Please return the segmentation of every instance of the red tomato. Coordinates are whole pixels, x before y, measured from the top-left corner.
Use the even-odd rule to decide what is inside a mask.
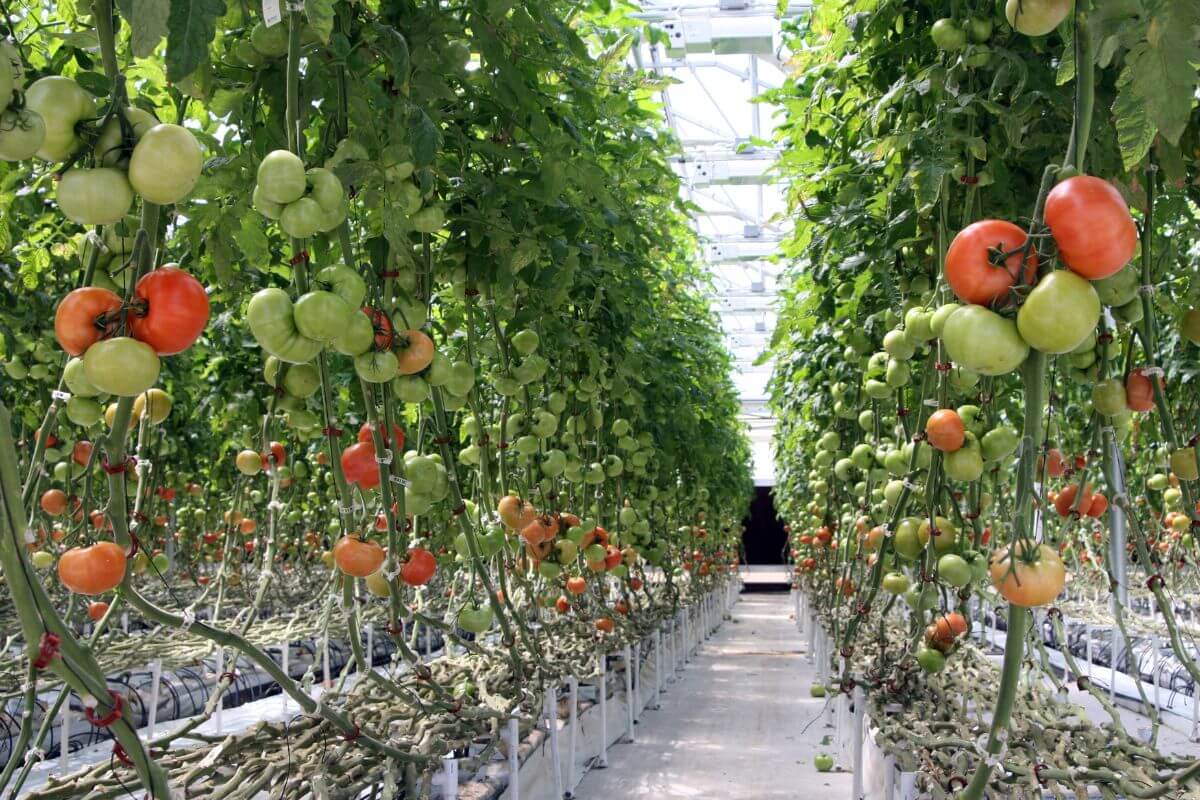
[[[374,344],[375,349],[379,351],[390,350],[394,342],[395,334],[393,325],[387,314],[378,308],[362,307],[361,312],[367,315],[370,320],[375,333]]]
[[[80,440],[74,445],[72,453],[72,458],[75,463],[80,466],[86,466],[91,456],[93,450],[93,446],[91,442],[86,440]]]
[[[58,564],[58,572],[60,580],[67,589],[77,594],[94,595],[109,591],[121,583],[124,577],[126,566],[126,554],[124,549],[112,542],[99,542],[91,546],[82,548],[71,548],[60,557]]]
[[[191,346],[203,331],[209,317],[209,301],[203,285],[195,278],[175,265],[165,265],[142,276],[135,288],[134,310],[129,317],[129,325],[134,337],[148,344],[160,355],[171,355],[181,352]]]
[[[1072,271],[1090,280],[1106,278],[1118,272],[1133,258],[1137,243],[1137,230],[1124,198],[1110,183],[1094,176],[1081,175],[1062,181],[1049,194],[1046,200],[1044,218],[1058,247],[1059,257]]]
[[[269,446],[269,453],[261,454],[262,468],[265,470],[270,468],[272,461],[277,467],[286,464],[286,452],[284,447],[280,442],[272,441]]]
[[[1127,405],[1130,410],[1138,412],[1148,412],[1154,408],[1154,396],[1153,385],[1144,368],[1138,368],[1131,371],[1126,380],[1126,389]],[[1160,391],[1164,385],[1162,377],[1158,376]]]
[[[94,601],[88,604],[87,611],[87,616],[93,621],[99,622],[107,612],[109,608],[109,603],[102,601]]]
[[[409,586],[422,586],[430,580],[436,571],[437,565],[435,557],[427,550],[419,548],[409,551],[408,558],[400,569],[400,578]]]
[[[362,489],[367,490],[377,487],[381,481],[379,465],[375,462],[375,450],[373,444],[358,442],[346,448],[341,455],[341,464],[346,480],[352,484],[358,484]]]
[[[116,333],[120,323],[121,298],[109,290],[96,287],[82,287],[69,292],[59,304],[55,316],[55,336],[62,349],[72,356],[80,356],[93,344]]]
[[[1066,467],[1063,455],[1058,448],[1053,448],[1048,451],[1046,459],[1045,466],[1048,475],[1052,477],[1060,477],[1065,473]]]
[[[924,429],[930,445],[936,449],[945,452],[955,452],[962,448],[965,438],[965,426],[959,414],[954,409],[939,409],[930,416]]]
[[[1107,498],[1104,494],[1098,492],[1093,494],[1092,501],[1086,512],[1087,516],[1095,518],[1101,517],[1107,510],[1109,505]]]
[[[40,505],[43,511],[51,516],[60,516],[66,511],[67,505],[67,496],[62,490],[56,489],[50,489],[43,494],[40,500]]]
[[[1089,512],[1094,499],[1090,485],[1085,485],[1082,498],[1077,499],[1079,484],[1071,483],[1062,490],[1053,501],[1057,512],[1063,518],[1075,513],[1082,515]]]
[[[958,233],[948,248],[945,269],[947,281],[955,295],[965,302],[987,306],[1006,298],[1009,290],[1013,286],[1021,272],[1021,258],[1019,253],[1009,255],[1002,268],[992,262],[995,252],[1010,252],[1022,248],[1027,240],[1026,232],[1015,224],[1001,220],[982,220],[969,226]],[[1036,280],[1037,258],[1032,248],[1025,262],[1024,274],[1020,276],[1022,283],[1031,284]]]
[[[585,579],[578,576],[570,577],[566,582],[566,587],[569,592],[574,595],[580,595],[584,593],[588,587]]]
[[[403,448],[405,441],[405,434],[402,428],[393,422],[392,429],[392,433],[389,437],[388,431],[385,428],[381,427],[382,438],[385,446],[389,448],[393,447],[392,441],[395,441],[395,449]],[[373,437],[372,427],[370,423],[364,423],[360,428],[358,432],[357,439],[359,443],[373,443]]]

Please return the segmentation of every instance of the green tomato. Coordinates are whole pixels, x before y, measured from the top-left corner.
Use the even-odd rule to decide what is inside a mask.
[[[1144,308],[1140,299],[1134,299],[1124,305],[1114,309],[1114,315],[1118,322],[1130,325],[1134,325],[1140,322],[1144,316]]]
[[[440,230],[445,224],[445,215],[441,207],[431,206],[422,209],[411,216],[410,222],[414,230],[420,233],[431,234]]]
[[[472,364],[464,360],[459,360],[450,365],[448,375],[444,385],[447,392],[456,397],[466,397],[475,384],[475,371]]]
[[[943,18],[936,21],[933,25],[930,32],[936,47],[940,50],[950,52],[960,50],[967,45],[967,33],[953,19]]]
[[[43,145],[46,137],[45,123],[40,115],[26,108],[18,110],[8,109],[0,113],[0,160],[15,162],[32,158]]]
[[[44,571],[50,568],[55,562],[55,558],[52,553],[45,551],[34,551],[30,557],[34,567],[39,570]]]
[[[321,209],[321,218],[318,224],[318,231],[326,232],[336,228],[345,218],[348,206],[345,190],[340,180],[332,171],[324,168],[312,168],[307,171],[307,181],[311,191],[311,197]],[[357,306],[359,302],[351,304]]]
[[[978,44],[987,42],[991,38],[993,31],[993,23],[990,17],[982,16],[977,16],[970,19],[968,23],[968,31],[971,41]]]
[[[1134,261],[1115,274],[1092,283],[1102,304],[1111,307],[1118,307],[1126,305],[1137,297],[1141,282],[1140,268]]]
[[[119,169],[103,167],[94,169],[72,168],[63,174],[56,187],[56,196],[60,210],[69,219],[81,225],[109,225],[121,221],[132,206],[134,199],[133,189],[124,172]]]
[[[945,322],[942,338],[951,359],[959,365],[982,375],[998,376],[1010,373],[1023,363],[1028,355],[1029,346],[1019,333],[1016,323],[978,305],[968,305],[955,310]]]
[[[67,401],[66,410],[68,418],[75,424],[85,428],[90,427],[100,420],[103,414],[103,408],[100,403],[93,399],[88,397],[74,395]]]
[[[824,685],[818,683],[810,684],[810,696],[816,698],[822,698],[826,696],[826,690]]]
[[[375,342],[375,331],[370,317],[366,314],[360,312],[356,313],[352,312],[349,316],[345,328],[332,340],[331,345],[336,351],[345,355],[356,356],[362,355],[371,349]]]
[[[493,619],[493,612],[489,605],[466,605],[460,611],[457,618],[457,625],[465,631],[475,634],[480,634],[486,631],[491,627]]]
[[[985,462],[993,462],[1007,457],[1014,453],[1020,441],[1019,433],[1013,428],[1005,426],[1000,426],[989,431],[983,436],[980,443],[983,458]]]
[[[279,23],[269,27],[262,22],[258,22],[252,27],[250,35],[250,43],[260,55],[270,58],[278,58],[286,55],[289,47],[287,26]]]
[[[905,593],[910,587],[910,582],[907,576],[899,572],[889,572],[882,577],[882,588],[886,591],[892,594],[899,595]]]
[[[929,674],[934,674],[940,672],[945,666],[945,655],[937,649],[921,646],[918,650],[916,657],[917,662],[923,671]]]
[[[1170,458],[1171,471],[1182,481],[1191,482],[1200,479],[1200,470],[1198,466],[1196,451],[1194,447],[1183,447],[1172,452]]]
[[[567,462],[565,453],[562,450],[554,449],[547,451],[542,461],[541,466],[542,473],[547,477],[552,478],[559,476],[565,471]]]
[[[362,353],[354,358],[354,366],[356,374],[363,380],[369,383],[385,383],[397,377],[399,369],[399,363],[395,354],[391,350]]]
[[[513,335],[511,342],[514,350],[521,356],[526,356],[531,354],[538,349],[540,340],[538,334],[531,329],[524,329]]]
[[[892,358],[900,360],[908,360],[915,354],[916,342],[908,337],[903,330],[891,330],[883,338],[883,349]]]
[[[256,341],[270,354],[285,362],[299,364],[310,362],[322,348],[321,343],[300,333],[296,323],[293,303],[285,290],[273,287],[258,291],[251,299],[247,311],[247,322]]]
[[[1006,0],[1006,17],[1010,25],[1019,32],[1027,36],[1043,36],[1055,30],[1069,16],[1074,0]]]
[[[25,95],[25,108],[41,117],[45,131],[45,136],[35,155],[46,161],[55,162],[67,160],[83,143],[76,131],[79,122],[96,116],[95,102],[91,95],[72,79],[59,76],[47,76],[36,81],[27,88]]]
[[[1192,308],[1185,313],[1181,321],[1180,328],[1182,337],[1193,344],[1200,345],[1200,308]]]
[[[158,124],[146,131],[134,148],[129,163],[129,181],[140,196],[146,201],[161,205],[170,205],[185,199],[191,192],[199,179],[204,163],[204,156],[199,142],[189,130],[179,125],[169,124]]]
[[[438,464],[429,457],[416,455],[409,459],[406,454],[405,463],[406,476],[410,482],[412,490],[418,494],[433,495],[438,482]]]
[[[298,299],[294,306],[294,319],[296,328],[301,335],[316,341],[327,342],[336,338],[350,323],[351,315],[357,312],[343,299],[334,293],[322,290],[315,290],[307,293]]]
[[[133,397],[151,388],[157,380],[160,367],[159,357],[149,345],[129,337],[118,337],[97,342],[89,347],[83,357],[86,379],[101,392],[122,397]]]
[[[942,305],[931,314],[930,321],[930,330],[936,336],[941,336],[946,322],[953,313],[962,307],[956,303],[947,303]]]
[[[1092,389],[1092,403],[1098,412],[1107,417],[1113,417],[1127,410],[1127,398],[1125,386],[1120,379],[1114,378],[1098,382]]]
[[[399,399],[407,403],[420,403],[428,399],[431,395],[429,384],[421,377],[417,375],[400,376],[392,382],[392,387]]]
[[[1043,277],[1028,296],[1018,313],[1017,324],[1021,336],[1029,346],[1046,353],[1055,354],[1069,353],[1093,333],[1099,320],[1101,305],[1096,291],[1088,281],[1068,270],[1057,270]]]
[[[322,230],[322,225],[325,218],[325,212],[317,202],[310,197],[302,197],[284,206],[278,220],[281,230],[290,237],[303,239],[311,237]]]
[[[953,553],[948,553],[938,558],[937,567],[939,576],[948,584],[956,588],[962,588],[970,584],[974,576],[970,564],[962,557]]]
[[[953,452],[943,453],[943,463],[945,474],[952,480],[967,482],[977,481],[983,474],[984,461],[979,443],[974,434],[968,432],[963,446]]]
[[[280,205],[287,205],[301,199],[307,187],[307,179],[303,161],[300,157],[287,150],[276,150],[267,154],[258,167],[256,179],[256,187],[261,199]]]
[[[315,276],[315,282],[319,288],[329,291],[340,297],[353,309],[359,309],[363,304],[366,297],[367,289],[365,282],[357,271],[343,264],[339,264],[321,269]]]
[[[818,772],[828,772],[834,767],[834,761],[833,757],[826,754],[816,754],[814,757],[814,766]]]
[[[929,537],[928,527],[923,528],[920,518],[908,517],[900,521],[895,530],[893,545],[897,554],[904,558],[911,560],[916,558],[922,553]]]
[[[73,396],[83,398],[94,397],[100,393],[98,389],[87,380],[82,357],[74,357],[69,360],[65,366],[63,376],[66,386]]]
[[[921,342],[929,341],[937,336],[932,329],[933,312],[928,309],[915,307],[905,313],[905,331],[907,336]]]

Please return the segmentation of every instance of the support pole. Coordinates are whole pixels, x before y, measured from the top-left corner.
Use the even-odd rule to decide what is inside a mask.
[[[632,648],[627,644],[623,649],[624,671],[624,681],[626,705],[626,737],[628,742],[633,743],[637,741],[634,726],[635,722],[633,688]]]
[[[600,719],[600,750],[596,763],[596,768],[607,768],[608,764],[607,759],[607,671],[606,656],[603,649],[599,649],[598,656],[599,695]]]
[[[556,793],[556,798],[562,798],[564,794],[564,785],[559,743],[557,688],[549,685],[545,690],[544,715],[550,740],[554,782]]]
[[[509,775],[508,800],[520,800],[520,781],[519,770],[520,766],[519,755],[520,736],[519,719],[515,712],[508,718],[507,731]]]
[[[863,769],[864,724],[865,716],[865,694],[861,686],[855,686],[853,693],[854,714],[852,731],[853,735],[852,748],[852,759],[853,781],[852,796],[853,800],[862,800],[864,794]]]
[[[162,669],[162,663],[161,659],[155,659],[151,664],[151,683],[150,706],[148,710],[148,723],[146,731],[146,739],[153,739],[157,720]]]
[[[576,783],[575,778],[576,750],[578,730],[578,679],[573,676],[569,676],[568,681],[569,714],[568,721],[568,766],[567,787],[564,797],[569,798],[573,797],[573,791]]]

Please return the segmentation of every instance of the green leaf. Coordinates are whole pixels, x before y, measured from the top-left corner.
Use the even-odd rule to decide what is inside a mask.
[[[234,236],[234,240],[240,253],[243,262],[252,265],[259,265],[266,264],[271,262],[269,241],[264,231],[264,219],[256,212],[243,214],[240,226]]]
[[[1133,87],[1134,82],[1133,65],[1129,64],[1122,72],[1117,82],[1118,94],[1112,108],[1115,120],[1119,149],[1125,170],[1131,169],[1145,158],[1154,140],[1157,130],[1156,126],[1150,119],[1142,99]]]
[[[334,0],[304,0],[304,11],[310,25],[323,43],[328,43],[333,30],[334,14]]]
[[[424,110],[415,106],[410,113],[409,121],[411,145],[414,163],[421,167],[432,163],[442,142],[442,136],[437,126]]]
[[[151,55],[168,32],[168,19],[171,9],[171,0],[126,0],[120,5],[129,7],[127,17],[131,30],[131,47],[134,57],[145,58]]]
[[[1200,11],[1189,3],[1164,3],[1148,23],[1145,39],[1133,47],[1128,56],[1126,70],[1131,76],[1130,90],[1140,99],[1148,116],[1170,143],[1178,142],[1190,118],[1200,80],[1200,75],[1192,65],[1200,62],[1200,46],[1194,32],[1200,21]]]
[[[178,81],[192,73],[207,57],[207,47],[216,35],[216,20],[226,12],[224,0],[172,0],[168,20],[166,61],[168,80]]]

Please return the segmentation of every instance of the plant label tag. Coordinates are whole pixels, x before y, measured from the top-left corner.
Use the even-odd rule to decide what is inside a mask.
[[[282,17],[279,0],[263,0],[263,14],[264,24],[269,27],[282,22]]]

